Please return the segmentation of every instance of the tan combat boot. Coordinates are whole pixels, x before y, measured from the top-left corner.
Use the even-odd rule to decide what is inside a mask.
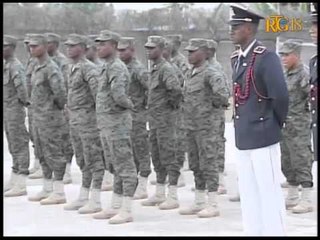
[[[112,175],[109,171],[105,171],[102,184],[101,189],[101,191],[112,191],[113,189],[113,173]]]
[[[20,196],[27,195],[26,187],[26,183],[27,175],[23,175],[21,174],[17,176],[16,181],[14,185],[10,190],[5,192],[4,196],[7,197],[15,197]]]
[[[133,221],[132,212],[132,197],[125,196],[124,198],[123,196],[123,201],[122,206],[119,212],[119,213],[114,216],[109,220],[109,224],[120,224],[124,223],[131,222]]]
[[[81,187],[78,199],[64,206],[64,210],[77,210],[82,207],[88,202],[89,192],[89,188],[87,188]]]
[[[220,195],[228,193],[227,192],[225,184],[224,174],[222,172],[220,173],[219,171],[219,184],[217,193]]]
[[[64,185],[63,181],[54,181],[53,184],[53,192],[46,198],[41,200],[40,203],[41,205],[45,205],[60,204],[66,203],[66,199],[64,189]]]
[[[159,204],[160,204],[166,200],[165,193],[165,184],[157,184],[156,186],[156,190],[155,194],[146,200],[142,202],[141,201],[142,206],[155,206]]]
[[[299,203],[299,195],[298,186],[289,185],[288,192],[288,194],[285,200],[286,210],[290,209],[295,206]]]
[[[206,201],[205,199],[206,195],[205,190],[195,190],[195,200],[191,206],[183,208],[179,210],[179,214],[184,215],[191,215],[196,214],[200,211],[204,209],[206,206]]]
[[[87,214],[100,212],[102,210],[101,206],[101,202],[100,193],[101,193],[100,189],[92,189],[91,192],[89,201],[83,206],[84,207],[79,208],[78,213],[83,214]]]
[[[169,185],[169,189],[168,194],[166,200],[159,205],[159,209],[164,210],[168,210],[178,208],[179,206],[178,198],[177,193],[177,188],[179,188],[175,185]]]
[[[102,211],[95,214],[93,216],[94,219],[108,219],[116,215],[119,211],[122,205],[122,195],[118,194],[113,192],[112,195],[111,203],[111,207],[105,210],[102,210]]]
[[[35,158],[33,167],[29,170],[29,174],[31,174],[35,173],[39,168],[40,170],[40,160],[37,158]]]
[[[296,206],[292,208],[292,213],[305,213],[312,212],[313,210],[311,199],[311,189],[313,188],[302,188],[302,191],[301,198],[299,202]]]
[[[11,172],[10,178],[8,182],[6,183],[4,188],[4,192],[8,191],[12,188],[14,187],[15,183],[16,183],[18,178],[18,174],[13,172]]]
[[[208,192],[208,202],[205,208],[197,213],[197,216],[201,218],[208,218],[218,216],[220,215],[220,211],[219,213],[216,197],[217,199],[217,192]]]
[[[139,176],[138,179],[138,185],[136,189],[135,193],[133,197],[134,200],[143,199],[144,199],[148,198],[147,187],[148,178],[146,177]]]
[[[66,166],[65,173],[63,179],[63,183],[66,184],[70,184],[72,183],[71,168],[71,163],[67,163]]]
[[[41,201],[43,199],[47,198],[52,193],[53,189],[53,184],[52,179],[45,179],[44,177],[43,182],[43,187],[41,191],[34,196],[31,196],[27,199],[30,201]]]

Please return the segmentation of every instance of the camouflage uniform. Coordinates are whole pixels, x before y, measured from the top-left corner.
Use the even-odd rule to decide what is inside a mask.
[[[4,126],[9,148],[9,151],[12,156],[13,161],[12,172],[19,174],[28,175],[29,173],[28,169],[29,165],[29,136],[25,124],[25,118],[26,116],[24,106],[27,106],[27,98],[28,100],[25,78],[25,73],[22,65],[17,58],[12,57],[12,58],[5,60],[3,71],[3,94]],[[12,45],[13,43],[12,39],[4,35],[4,45]],[[14,45],[17,43],[14,40]]]
[[[31,105],[33,112],[33,128],[35,148],[39,157],[45,179],[52,179],[52,172],[54,172],[54,179],[58,181],[62,180],[65,171],[66,161],[62,150],[63,148],[63,142],[67,139],[66,132],[66,121],[63,115],[63,109],[66,102],[66,90],[63,81],[63,76],[58,66],[48,57],[42,64],[38,63],[35,67],[31,77],[32,88],[31,93]],[[30,44],[44,44],[45,38],[40,35],[36,34],[30,37]]]
[[[68,74],[69,74],[68,69],[69,60],[61,52],[57,51],[54,56],[51,56],[51,59],[57,64],[61,71],[63,75],[63,81],[65,85],[66,89],[67,88]],[[63,150],[67,163],[71,163],[72,162],[72,158],[74,154],[73,149],[71,142],[70,135],[70,127],[68,119],[66,115],[66,121],[67,123],[65,136],[66,136],[63,146]],[[48,40],[48,42],[59,42],[60,40],[60,36],[56,34],[51,33],[47,33],[46,36]]]
[[[96,107],[98,126],[101,131],[102,138],[106,138],[111,155],[111,163],[114,170],[114,181],[113,192],[124,196],[125,197],[133,197],[137,182],[137,173],[133,158],[131,137],[132,125],[132,117],[129,109],[133,109],[133,104],[127,96],[130,82],[130,75],[124,63],[116,57],[114,57],[105,62],[104,66],[101,70],[96,101]],[[107,41],[113,39],[118,42],[119,37],[118,35],[109,31],[102,31],[96,41]]]
[[[178,111],[177,110],[180,104],[182,94],[180,84],[174,69],[171,64],[163,59],[162,59],[157,63],[153,65],[151,71],[151,77],[149,85],[148,100],[148,119],[150,130],[150,137],[149,139],[151,147],[151,152],[152,160],[158,184],[164,184],[167,175],[169,175],[169,184],[175,186],[177,183],[180,173],[180,165],[175,156],[175,148],[176,130],[175,125],[177,118]],[[154,47],[156,43],[152,42],[154,38],[150,37],[144,47]]]
[[[215,69],[206,62],[201,66],[190,70],[187,74],[187,78],[184,90],[183,117],[183,122],[184,126],[187,130],[187,137],[190,169],[194,172],[196,190],[204,190],[207,185],[208,192],[217,192],[219,180],[218,169],[218,158],[217,151],[219,146],[218,143],[221,139],[219,132],[220,119],[223,114],[223,107],[228,101],[228,94],[224,83],[224,79],[220,72]],[[205,47],[207,43],[203,38],[203,41],[199,40],[190,40],[189,45],[185,50],[197,50],[201,46]]]
[[[131,76],[131,81],[129,87],[129,95],[137,111],[137,112],[132,113],[133,120],[132,125],[132,135],[133,151],[135,163],[140,176],[144,177],[148,177],[151,173],[150,162],[149,150],[148,145],[148,132],[146,128],[146,113],[147,95],[148,73],[142,64],[134,57],[131,62],[126,65]]]
[[[76,160],[82,172],[82,187],[89,188],[92,181],[92,188],[100,190],[104,172],[103,154],[97,124],[95,108],[95,102],[98,85],[98,75],[96,66],[84,57],[76,63],[69,66],[68,87],[68,103],[67,103],[70,121],[70,132],[73,146],[75,150]],[[69,35],[69,38],[65,44],[76,44],[80,42],[78,35]]]
[[[225,164],[225,144],[226,140],[224,136],[225,130],[225,115],[224,111],[227,109],[224,106],[222,114],[219,120],[220,124],[216,123],[219,125],[219,131],[220,141],[218,141],[218,153],[217,151],[218,157],[218,162],[219,172],[222,173],[224,172]],[[228,97],[230,97],[230,88],[231,88],[228,83],[226,75],[221,65],[216,59],[217,58],[212,58],[208,60],[209,65],[213,67],[216,71],[219,71],[221,75],[222,75],[224,80],[225,86],[228,92]]]
[[[308,113],[308,109],[306,109],[308,99],[309,87],[308,83],[309,77],[307,70],[301,62],[298,66],[291,70],[287,70],[284,72],[286,79],[289,96],[289,110],[285,126],[283,130],[283,139],[280,143],[281,149],[281,159],[282,171],[286,178],[289,185],[294,186],[302,185],[302,187],[312,187],[311,158],[312,160],[310,141],[310,121]],[[280,49],[279,53],[290,53],[294,51],[297,44],[291,43],[288,39]]]

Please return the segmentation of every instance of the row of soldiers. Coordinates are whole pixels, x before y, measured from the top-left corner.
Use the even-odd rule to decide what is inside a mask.
[[[97,219],[110,219],[109,223],[115,224],[133,221],[131,212],[133,199],[147,199],[140,203],[144,206],[154,206],[159,205],[159,209],[173,209],[179,207],[177,191],[180,172],[185,160],[185,152],[188,151],[189,165],[194,174],[195,184],[195,200],[192,205],[179,211],[182,214],[196,214],[200,217],[211,217],[219,215],[217,200],[219,181],[221,186],[218,192],[225,193],[223,182],[224,160],[224,112],[228,106],[229,88],[226,77],[221,66],[215,58],[216,41],[199,38],[190,39],[188,45],[185,49],[188,53],[188,60],[178,51],[182,39],[182,35],[158,36],[149,36],[145,47],[148,58],[152,63],[149,72],[135,57],[134,38],[122,37],[117,33],[105,29],[96,36],[85,36],[71,33],[65,42],[68,60],[57,50],[60,37],[55,33],[41,34],[28,34],[24,41],[31,56],[25,72],[22,64],[13,56],[18,39],[8,35],[4,35],[4,94],[5,128],[10,152],[13,158],[12,174],[9,183],[5,188],[5,197],[26,195],[26,178],[29,173],[29,135],[24,124],[26,107],[28,108],[29,130],[36,157],[40,162],[43,175],[43,189],[37,195],[28,197],[30,201],[39,201],[42,205],[66,203],[63,180],[67,165],[70,165],[73,153],[82,174],[82,182],[78,199],[63,206],[65,210],[78,210],[79,214],[96,213],[93,217]],[[106,211],[101,211],[100,193],[105,170],[113,174],[113,192],[110,206]],[[156,176],[156,187],[155,194],[148,198],[147,183],[151,171],[150,164],[150,153]],[[167,195],[165,186],[167,177],[169,183]],[[146,121],[149,126],[149,133],[146,127]],[[209,193],[206,200],[206,188]]]

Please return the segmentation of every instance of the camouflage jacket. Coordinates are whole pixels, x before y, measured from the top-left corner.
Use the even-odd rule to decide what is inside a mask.
[[[178,52],[178,54],[171,59],[171,62],[175,64],[182,72],[184,76],[185,76],[187,72],[190,68],[188,62],[186,58],[182,53]]]
[[[4,105],[3,106],[5,111],[13,108],[25,106],[27,105],[28,101],[25,74],[23,66],[20,61],[16,58],[11,58],[4,63],[3,70],[3,101]]]
[[[308,86],[309,76],[308,71],[304,65],[301,63],[294,69],[289,71],[285,71],[284,73],[286,80],[288,90],[289,94],[289,110],[287,118],[287,122],[293,118],[296,120],[308,119],[309,118],[306,107],[308,102],[309,84]]]
[[[36,126],[43,127],[47,127],[60,126],[66,123],[63,114],[62,110],[67,101],[67,98],[65,86],[63,83],[63,77],[61,72],[59,68],[55,62],[48,57],[42,64],[37,64],[35,67],[31,77],[32,88],[31,93],[31,105],[33,112],[33,120]]]
[[[69,70],[67,96],[67,105],[69,110],[70,116],[70,124],[87,124],[91,123],[96,125],[95,102],[96,97],[98,88],[98,73],[96,65],[83,57],[80,61],[75,64],[69,64]]]
[[[229,94],[228,97],[231,97],[231,81],[228,81],[227,75],[226,75],[222,66],[219,61],[218,62],[216,58],[210,58],[212,59],[208,60],[209,64],[217,70],[220,71],[224,78],[224,81]]]
[[[149,83],[148,100],[148,117],[150,129],[153,129],[166,126],[175,124],[176,118],[177,110],[180,104],[182,97],[182,90],[178,79],[173,67],[170,63],[163,59],[158,63],[153,65],[151,72],[151,78]]]
[[[98,89],[96,100],[96,111],[98,120],[98,124],[99,128],[114,129],[114,134],[119,135],[121,131],[124,132],[129,129],[132,129],[132,117],[130,111],[134,107],[132,101],[128,98],[128,93],[130,81],[130,76],[126,66],[119,58],[115,57],[107,61],[101,69],[99,76],[99,80]]]
[[[184,100],[182,109],[183,115],[183,127],[190,130],[200,130],[213,128],[216,121],[224,112],[222,107],[228,103],[228,92],[221,72],[209,66],[208,62],[206,62],[198,68],[191,69],[187,74],[187,78],[184,90]]]
[[[129,72],[131,76],[131,81],[129,87],[129,95],[135,107],[135,108],[138,112],[132,114],[133,120],[136,121],[142,122],[146,122],[146,113],[147,97],[148,81],[149,75],[145,67],[135,58],[133,58],[131,62],[127,64],[127,67]]]
[[[28,60],[26,67],[26,83],[28,96],[30,99],[31,95],[31,76],[34,69],[37,64],[37,60],[35,58],[31,57]]]
[[[68,67],[69,63],[70,63],[68,58],[63,54],[61,52],[57,51],[55,55],[51,57],[52,59],[58,66],[62,72],[64,80],[64,83],[67,84],[68,80],[69,73],[69,69]]]

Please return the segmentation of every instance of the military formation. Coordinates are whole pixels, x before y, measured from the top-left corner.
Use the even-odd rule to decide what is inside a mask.
[[[27,196],[26,179],[43,178],[42,190],[33,196],[28,196],[29,201],[38,201],[41,205],[64,204],[65,211],[76,211],[80,214],[93,214],[93,219],[109,219],[109,224],[119,224],[133,221],[132,201],[141,199],[141,206],[155,206],[162,210],[175,209],[182,215],[196,215],[201,218],[220,216],[218,201],[219,195],[227,193],[224,177],[225,149],[225,112],[229,107],[229,99],[233,96],[236,145],[239,150],[258,149],[281,141],[281,169],[287,180],[288,192],[284,205],[294,213],[304,213],[313,211],[310,195],[313,185],[311,169],[313,161],[317,161],[317,55],[311,57],[309,69],[303,65],[300,58],[302,43],[295,39],[286,40],[279,51],[281,59],[274,52],[270,52],[254,38],[248,40],[250,50],[241,50],[246,39],[237,39],[237,31],[255,32],[254,26],[263,17],[233,6],[234,15],[230,22],[233,42],[242,46],[231,55],[231,63],[233,70],[233,88],[216,56],[218,43],[212,39],[196,38],[189,39],[185,57],[179,50],[183,39],[182,35],[148,36],[144,47],[150,66],[146,67],[136,57],[135,38],[122,36],[110,30],[102,30],[99,34],[86,36],[77,34],[69,34],[65,42],[66,56],[59,51],[61,36],[55,33],[35,34],[26,34],[24,42],[29,58],[25,67],[14,55],[18,40],[15,36],[3,35],[3,81],[4,127],[13,164],[9,182],[4,187],[4,197]],[[188,206],[179,206],[178,188],[185,185],[182,169],[186,159],[194,176],[194,201]],[[72,183],[70,170],[73,156],[81,172],[81,185],[77,199],[66,199],[64,184]],[[148,193],[147,188],[152,164],[156,175],[154,194]],[[112,195],[106,210],[101,207],[101,191],[111,191]],[[317,17],[314,12],[312,20],[313,26],[309,33],[317,44]],[[29,139],[34,147],[34,166],[30,169]],[[269,81],[265,87],[264,74],[269,74],[274,82]],[[248,201],[242,192],[240,187],[241,202]],[[255,24],[244,29],[248,19]],[[269,68],[271,72],[255,73]],[[240,186],[245,180],[240,173]],[[298,188],[299,184],[303,189],[300,197]],[[273,113],[268,110],[271,106],[275,107]],[[28,115],[28,127],[24,124]],[[255,81],[252,77],[261,78]],[[264,67],[257,67],[263,63]]]

